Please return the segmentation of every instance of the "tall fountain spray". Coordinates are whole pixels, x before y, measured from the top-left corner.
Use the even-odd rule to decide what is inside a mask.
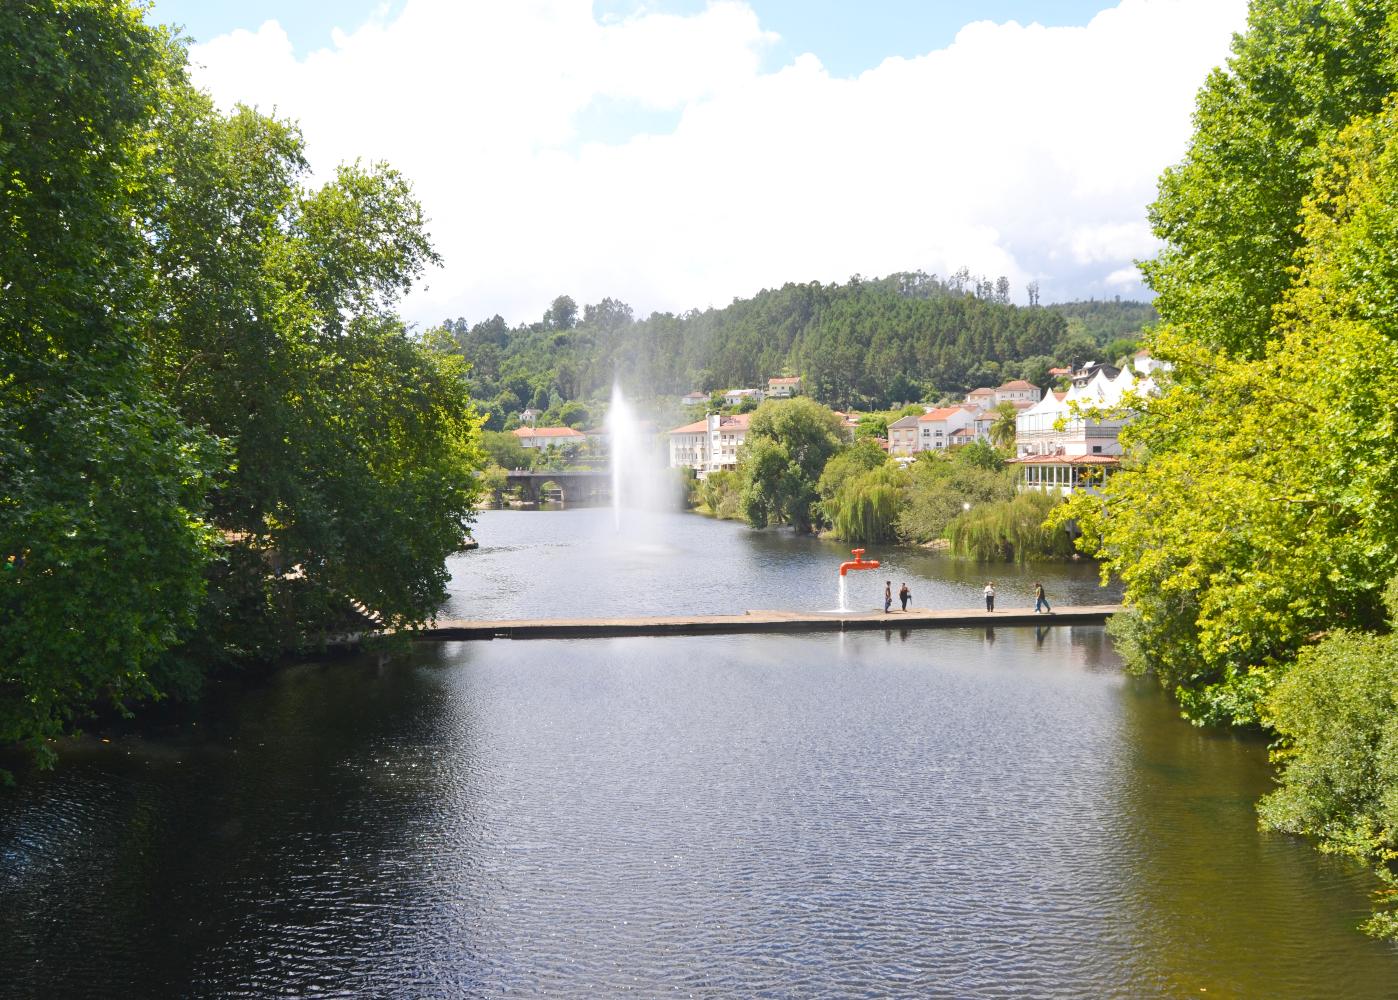
[[[639,430],[634,412],[625,399],[619,383],[614,383],[606,424],[609,441],[611,471],[612,503],[615,529],[621,531],[623,506],[634,506],[635,499],[631,473],[638,467],[641,447]]]
[[[614,384],[606,424],[610,446],[612,501],[615,530],[621,531],[627,510],[634,512],[673,509],[677,506],[677,483],[674,472],[667,467],[666,457],[656,445],[654,434],[646,432],[618,384]],[[641,529],[644,518],[632,518],[627,530],[629,535]]]

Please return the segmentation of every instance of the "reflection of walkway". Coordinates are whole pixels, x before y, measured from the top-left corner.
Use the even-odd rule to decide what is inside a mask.
[[[978,610],[913,610],[888,614],[877,612],[818,613],[772,610],[752,611],[739,615],[703,615],[624,618],[509,620],[492,621],[440,620],[414,634],[416,638],[442,640],[511,638],[597,637],[837,631],[984,626],[1100,625],[1121,608],[1118,604],[1061,608],[1050,616],[1038,615],[1030,610],[992,613]]]

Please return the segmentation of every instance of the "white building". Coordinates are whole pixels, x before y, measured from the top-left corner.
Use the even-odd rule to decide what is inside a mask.
[[[965,403],[981,409],[988,409],[994,407],[996,390],[990,388],[982,387],[970,391],[965,398]]]
[[[710,472],[736,468],[738,450],[744,442],[750,421],[750,413],[728,416],[712,413],[703,420],[676,428],[669,432],[670,468],[693,468],[701,478]]]
[[[789,398],[800,393],[801,387],[801,376],[782,376],[769,378],[766,394],[768,399]]]
[[[918,436],[918,415],[908,415],[888,424],[888,450],[891,455],[898,456],[911,456],[917,452]]]
[[[682,396],[680,400],[682,406],[688,407],[702,405],[708,402],[709,396],[703,392],[697,391],[692,391]]]
[[[587,439],[584,434],[571,427],[520,427],[512,432],[522,446],[526,448],[542,448],[552,445],[582,445]]]
[[[1023,402],[1036,403],[1041,399],[1042,391],[1039,387],[1022,379],[1007,382],[993,390],[995,405],[1005,402],[1019,403]]]
[[[729,406],[736,406],[749,399],[754,399],[758,404],[764,400],[764,392],[760,389],[730,389],[723,394],[724,403]]]
[[[1071,390],[1051,393],[1021,413],[1017,421],[1016,458],[1011,461],[1023,468],[1022,488],[1042,488],[1064,493],[1076,488],[1089,488],[1101,484],[1117,468],[1122,452],[1118,433],[1130,419],[1130,414],[1110,411],[1120,408],[1129,392],[1141,397],[1157,392],[1150,372],[1166,367],[1146,357],[1131,368],[1119,370],[1109,366],[1098,366],[1084,379],[1075,378]],[[1093,410],[1104,411],[1101,417],[1090,415]]]
[[[918,430],[916,451],[943,450],[951,446],[953,433],[975,423],[977,410],[973,407],[962,406],[936,408],[917,418]]]

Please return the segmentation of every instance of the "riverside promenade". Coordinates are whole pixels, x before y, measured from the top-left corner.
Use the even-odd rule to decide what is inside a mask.
[[[772,610],[756,610],[734,615],[704,615],[575,619],[462,620],[441,619],[413,633],[415,639],[443,641],[490,639],[598,638],[632,636],[833,632],[1011,626],[1101,625],[1122,609],[1120,605],[1091,605],[1059,608],[1054,613],[1036,614],[1031,609],[985,610],[941,610],[911,609],[906,612],[807,612]]]

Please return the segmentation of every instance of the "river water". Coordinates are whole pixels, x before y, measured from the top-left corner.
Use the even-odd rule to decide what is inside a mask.
[[[425,644],[401,661],[363,657],[298,665],[159,729],[73,742],[58,769],[0,794],[0,996],[479,996],[1390,997],[1398,993],[1398,950],[1356,933],[1372,885],[1363,872],[1292,839],[1258,832],[1253,804],[1270,781],[1261,743],[1188,727],[1152,685],[1124,677],[1102,628],[1048,627],[840,634]],[[587,614],[634,610],[735,610],[834,589],[813,568],[839,549],[677,516],[663,545],[703,557],[668,576],[617,547],[604,558],[573,538],[586,516],[501,512],[480,522],[482,548],[455,563],[455,612]],[[902,553],[887,554],[919,595],[972,596],[982,573]],[[1088,570],[1038,571],[1053,594],[1091,596]],[[784,584],[743,578],[784,566]],[[632,565],[629,587],[612,584],[618,561]],[[998,581],[1014,594],[1034,570]]]

